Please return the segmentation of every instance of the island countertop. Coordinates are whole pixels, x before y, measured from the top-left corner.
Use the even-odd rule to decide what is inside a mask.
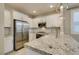
[[[79,48],[79,43],[76,41],[71,37],[67,35],[65,35],[61,37],[59,37],[57,38],[51,35],[47,35],[38,39],[36,39],[30,42],[25,44],[25,46],[32,47],[38,50],[46,52],[53,55],[60,55],[73,54],[79,54],[79,50],[78,46]]]

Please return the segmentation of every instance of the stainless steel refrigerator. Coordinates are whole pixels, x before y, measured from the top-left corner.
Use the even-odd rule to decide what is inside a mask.
[[[18,50],[24,47],[24,43],[25,43],[29,41],[29,24],[27,22],[18,20],[15,19],[14,22],[14,50]]]

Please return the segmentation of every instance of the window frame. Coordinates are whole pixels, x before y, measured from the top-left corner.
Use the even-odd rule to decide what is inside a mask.
[[[73,16],[75,12],[79,12],[79,8],[75,8],[77,9],[72,9],[71,12],[71,34],[79,34],[79,32],[77,32],[73,31],[73,19],[74,21],[73,17],[75,16]]]

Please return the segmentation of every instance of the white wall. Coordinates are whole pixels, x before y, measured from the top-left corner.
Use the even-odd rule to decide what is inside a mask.
[[[68,10],[64,9],[64,14],[63,12],[64,20],[64,33],[70,35],[76,40],[79,42],[79,34],[72,34],[71,31],[71,10],[74,10],[72,9]]]

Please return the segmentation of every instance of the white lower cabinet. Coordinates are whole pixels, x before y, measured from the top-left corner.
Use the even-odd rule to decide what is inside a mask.
[[[13,49],[13,38],[12,37],[8,37],[4,39],[4,53],[7,53],[12,51]]]

